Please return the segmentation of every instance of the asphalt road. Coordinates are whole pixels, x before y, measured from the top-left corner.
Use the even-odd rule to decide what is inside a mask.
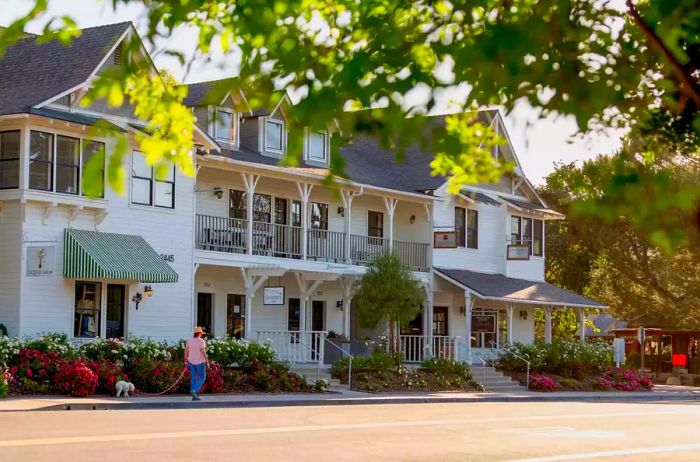
[[[659,402],[655,403],[493,403],[392,405],[172,410],[16,412],[0,413],[0,461],[178,461],[182,460],[221,461],[271,460],[318,461],[434,460],[439,461],[520,461],[623,460],[627,462],[646,461],[700,461],[700,403]]]

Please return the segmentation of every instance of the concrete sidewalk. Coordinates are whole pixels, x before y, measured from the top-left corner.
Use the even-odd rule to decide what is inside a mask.
[[[0,412],[51,410],[99,410],[174,409],[248,407],[317,406],[340,405],[398,404],[440,403],[562,401],[646,401],[691,400],[700,402],[700,388],[659,386],[652,392],[565,392],[543,393],[536,392],[494,393],[485,392],[479,393],[444,392],[436,393],[364,393],[338,388],[329,393],[287,394],[228,394],[204,395],[202,401],[193,402],[189,396],[180,395],[154,396],[135,396],[128,399],[105,397],[75,398],[59,396],[41,397],[23,397],[0,400]]]

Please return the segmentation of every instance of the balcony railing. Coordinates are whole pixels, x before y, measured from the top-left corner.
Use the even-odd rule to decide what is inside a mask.
[[[388,240],[384,238],[363,236],[351,234],[350,239],[350,243],[351,261],[361,264],[368,264],[378,256],[388,252]]]
[[[399,346],[403,362],[412,363],[417,363],[422,361],[427,357],[431,355],[437,358],[458,360],[458,355],[459,337],[443,336],[432,336],[432,347],[430,344],[430,340],[427,336],[417,335],[399,335]]]
[[[312,229],[307,229],[307,239],[306,256],[303,252],[303,228],[286,225],[254,221],[252,225],[252,254],[281,258],[301,259],[305,257],[310,260],[361,265],[366,265],[379,255],[389,252],[389,241],[385,238],[364,236],[352,234],[349,237],[349,256],[346,245],[348,236],[342,232]],[[241,253],[248,253],[248,220],[202,215],[197,214],[196,219],[195,241],[197,249],[220,252]],[[405,264],[417,271],[428,271],[430,244],[393,240],[393,250]]]
[[[316,229],[308,229],[307,258],[318,261],[341,262],[345,262],[345,233],[339,232]]]

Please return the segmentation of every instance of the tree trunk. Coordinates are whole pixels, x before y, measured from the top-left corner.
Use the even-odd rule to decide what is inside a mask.
[[[394,322],[391,320],[389,320],[389,354],[393,356],[395,354],[396,350],[395,336],[394,327]]]

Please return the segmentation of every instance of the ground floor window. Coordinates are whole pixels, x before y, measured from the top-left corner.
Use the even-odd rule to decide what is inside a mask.
[[[240,340],[245,337],[245,296],[237,294],[227,294],[227,318],[226,335]]]
[[[93,338],[99,336],[100,326],[101,296],[101,284],[97,282],[85,282],[77,281],[75,287],[75,305],[74,328],[74,337],[79,338]]]

